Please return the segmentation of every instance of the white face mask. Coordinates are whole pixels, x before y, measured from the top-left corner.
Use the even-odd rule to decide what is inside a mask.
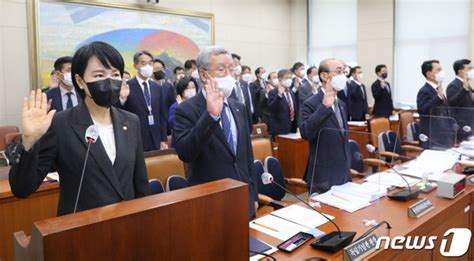
[[[303,78],[306,76],[306,71],[304,68],[300,70],[300,77]]]
[[[312,80],[313,82],[318,84],[320,81],[319,76],[318,75],[314,75],[312,78]]]
[[[234,73],[237,77],[238,76],[240,75],[242,71],[242,67],[239,65],[235,67],[234,69]]]
[[[151,65],[147,64],[147,65],[140,67],[140,69],[139,70],[141,75],[147,78],[151,77],[153,73],[153,67]]]
[[[435,80],[439,83],[441,82],[445,79],[445,75],[444,71],[442,71],[438,72],[435,76]]]
[[[277,86],[279,81],[278,78],[276,78],[272,80],[272,84],[275,86]]]
[[[73,86],[71,73],[70,72],[68,73],[62,74],[64,75],[64,79],[63,81],[66,85],[71,86]]]
[[[261,76],[261,79],[266,80],[268,78],[268,74],[267,73],[263,73]]]
[[[223,93],[224,98],[228,98],[231,94],[234,88],[235,84],[235,79],[229,75],[228,76],[222,77],[215,77],[214,79],[217,81],[218,87]]]
[[[289,88],[290,87],[292,83],[292,79],[287,79],[282,81],[282,85],[286,88]]]
[[[252,78],[251,74],[247,73],[246,73],[242,75],[242,80],[248,83],[252,80]]]
[[[468,71],[467,75],[468,79],[474,79],[474,69],[470,69],[472,70]]]
[[[195,79],[199,79],[199,74],[197,69],[195,70],[191,73],[191,76]]]
[[[183,94],[184,98],[187,99],[194,97],[196,94],[196,89],[194,88],[190,89],[186,89]]]
[[[347,78],[344,74],[340,74],[331,78],[331,84],[336,91],[340,91],[345,89],[347,82]]]

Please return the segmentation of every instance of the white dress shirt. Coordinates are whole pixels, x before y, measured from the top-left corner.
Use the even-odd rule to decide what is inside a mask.
[[[60,87],[59,85],[62,104],[63,111],[67,109],[67,105],[68,97],[67,93],[71,92],[71,98],[73,107],[75,107],[78,103],[77,95],[74,87],[71,91],[70,91],[67,90],[61,86]]]

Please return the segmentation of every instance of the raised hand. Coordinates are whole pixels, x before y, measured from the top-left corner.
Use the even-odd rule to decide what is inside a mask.
[[[123,80],[122,83],[120,93],[120,97],[122,100],[126,100],[128,97],[130,93],[130,91],[129,86],[125,80]]]
[[[177,104],[180,104],[183,100],[181,96],[181,95],[178,94],[176,97],[176,100]]]
[[[325,106],[328,108],[332,107],[335,101],[336,93],[333,88],[329,81],[324,88],[323,86],[325,92],[324,95],[323,102],[324,106]]]
[[[40,88],[36,91],[31,91],[29,98],[25,97],[24,99],[22,115],[22,141],[24,148],[28,151],[46,132],[50,126],[54,115],[57,110],[52,110],[48,112],[48,102],[46,94],[42,92]]]
[[[278,94],[281,98],[282,97],[284,90],[284,88],[282,84],[280,82],[278,85]]]
[[[207,111],[213,116],[218,117],[222,111],[223,107],[223,95],[222,91],[219,90],[218,85],[216,81],[211,79],[207,79],[204,83],[204,87],[206,92],[207,98]]]

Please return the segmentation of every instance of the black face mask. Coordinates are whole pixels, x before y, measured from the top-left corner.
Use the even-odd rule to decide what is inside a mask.
[[[153,73],[154,74],[154,78],[157,80],[161,80],[165,78],[165,73],[162,71],[160,70]]]
[[[109,78],[106,79],[92,82],[88,82],[87,85],[91,96],[95,103],[99,106],[108,108],[112,105],[118,103],[122,82],[122,81]]]

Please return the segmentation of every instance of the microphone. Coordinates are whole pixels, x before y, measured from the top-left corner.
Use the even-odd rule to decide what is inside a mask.
[[[387,195],[387,197],[393,200],[406,202],[417,198],[421,191],[422,190],[416,189],[412,190],[409,183],[402,174],[393,167],[393,159],[392,157],[392,161],[390,164],[390,170],[392,170],[399,176],[404,180],[407,185],[407,190],[403,190],[398,192]],[[376,150],[374,146],[370,144],[367,144],[366,147],[369,152],[372,153],[376,152]]]
[[[305,201],[276,182],[274,182],[273,177],[270,173],[262,173],[261,177],[263,185],[274,184],[278,187],[283,190],[287,193],[291,195],[299,201],[305,204],[306,206],[320,214],[335,226],[337,230],[325,235],[317,240],[311,244],[312,247],[319,250],[331,252],[336,252],[350,244],[355,236],[356,232],[341,231],[337,224],[329,218],[323,213],[313,207]]]
[[[83,165],[80,181],[74,207],[73,213],[76,213],[79,199],[81,191],[84,175],[86,167],[90,149],[91,144],[95,143],[97,140],[99,136],[98,130],[96,126],[94,125],[90,125],[86,130],[85,136],[85,140],[88,145],[87,144],[87,149],[85,159]]]

